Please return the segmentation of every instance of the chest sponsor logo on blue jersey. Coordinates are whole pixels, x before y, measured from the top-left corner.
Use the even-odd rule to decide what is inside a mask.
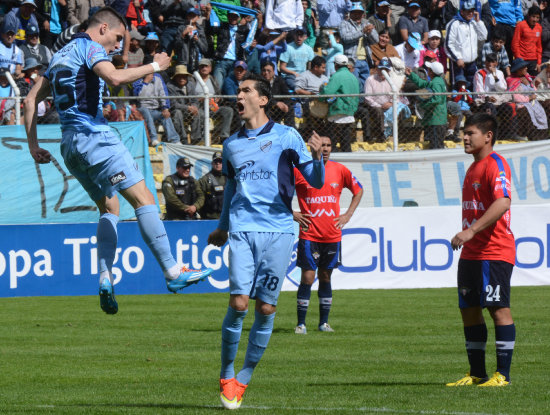
[[[250,181],[265,180],[269,180],[274,176],[275,172],[261,169],[257,170],[253,169],[255,162],[251,160],[245,162],[238,168],[238,172],[235,177],[236,180],[240,182]]]

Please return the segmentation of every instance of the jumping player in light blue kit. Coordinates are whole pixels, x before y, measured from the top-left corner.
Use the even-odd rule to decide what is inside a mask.
[[[170,245],[153,196],[146,186],[143,175],[138,171],[131,154],[111,130],[103,116],[103,105],[102,94],[105,83],[114,86],[131,82],[141,78],[148,74],[166,69],[171,61],[165,53],[155,55],[153,63],[136,68],[117,70],[109,60],[108,53],[118,49],[127,27],[125,19],[109,6],[101,9],[91,18],[86,32],[75,34],[70,42],[54,55],[44,77],[40,77],[24,101],[25,125],[30,153],[37,163],[50,163],[51,155],[48,151],[39,147],[36,129],[36,109],[38,104],[52,92],[56,108],[60,116],[62,133],[61,152],[68,169],[81,184],[98,207],[100,214],[97,233],[100,285],[99,291],[101,308],[108,314],[115,314],[118,310],[113,287],[112,267],[116,253],[119,204],[116,192],[120,193],[134,208],[141,234],[163,270],[169,291],[175,292],[203,279],[212,273],[211,269],[196,271],[178,266],[170,251]]]
[[[266,116],[265,109],[269,107],[271,95],[269,83],[259,76],[251,74],[244,78],[237,91],[237,109],[245,124],[241,130],[227,139],[223,147],[223,171],[228,178],[224,195],[223,209],[217,229],[210,234],[208,242],[220,247],[229,239],[229,268],[230,298],[228,310],[222,325],[222,336],[220,386],[220,396],[223,406],[228,409],[240,408],[244,392],[249,383],[254,369],[260,360],[272,334],[277,301],[289,263],[294,240],[294,230],[291,203],[294,192],[294,180],[293,167],[297,167],[309,183],[317,189],[324,185],[324,166],[321,155],[321,139],[316,133],[309,141],[311,156],[302,138],[295,129],[275,123]],[[235,377],[234,362],[240,340],[243,320],[248,310],[249,299],[255,299],[255,319],[249,334],[248,346],[242,370]]]

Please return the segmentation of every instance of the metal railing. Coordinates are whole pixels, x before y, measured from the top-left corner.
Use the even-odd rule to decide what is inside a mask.
[[[385,97],[392,105],[390,110],[368,105],[363,94],[339,95],[331,98],[358,98],[359,106],[354,116],[354,122],[346,128],[334,128],[334,121],[327,113],[328,104],[317,105],[326,101],[327,97],[306,95],[274,96],[268,109],[269,116],[276,121],[295,127],[306,141],[314,130],[323,135],[330,135],[335,145],[335,151],[350,144],[353,149],[364,148],[374,144],[373,148],[388,151],[397,151],[407,143],[416,143],[416,149],[433,148],[453,142],[460,143],[462,135],[462,124],[464,117],[474,112],[485,111],[495,114],[499,121],[498,140],[538,140],[548,138],[548,120],[550,116],[550,91],[509,91],[485,93],[432,93],[425,90],[405,93],[392,86],[392,94],[374,94],[369,97]],[[183,144],[219,144],[242,126],[236,108],[236,96],[212,95],[204,84],[205,95],[150,97],[104,97],[104,102],[113,101],[123,114],[126,105],[132,105],[141,100],[154,98],[176,100],[186,105],[178,112],[175,100],[171,106],[171,119]],[[426,127],[432,114],[424,105],[432,96],[447,96],[447,123],[441,126],[442,136],[438,143],[427,142]],[[461,96],[466,95],[473,99],[469,109],[461,102],[455,104],[452,98],[453,94]],[[20,107],[21,99],[18,89],[14,88],[17,96],[8,98],[16,100],[16,123],[21,124]],[[193,103],[200,107],[197,113],[187,110],[185,106]],[[159,133],[150,130],[149,135]],[[125,105],[118,105],[121,100]]]

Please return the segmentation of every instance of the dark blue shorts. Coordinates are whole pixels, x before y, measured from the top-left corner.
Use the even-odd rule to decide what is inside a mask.
[[[341,242],[323,243],[300,239],[298,244],[297,253],[297,266],[304,270],[317,270],[318,267],[324,269],[336,269],[341,262]]]
[[[513,267],[513,265],[505,261],[483,260],[472,260],[460,259],[458,265],[458,273],[457,273],[459,305],[460,308],[466,308],[479,306],[484,307],[510,307],[510,284]]]

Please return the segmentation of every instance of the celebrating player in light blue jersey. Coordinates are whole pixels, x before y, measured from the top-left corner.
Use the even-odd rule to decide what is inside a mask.
[[[228,409],[240,408],[244,392],[249,383],[254,369],[263,355],[272,332],[277,301],[289,263],[294,240],[291,203],[294,192],[294,165],[298,168],[309,183],[317,189],[324,185],[324,166],[321,156],[321,139],[316,133],[309,142],[311,150],[311,156],[302,138],[295,129],[275,123],[266,116],[265,109],[269,107],[271,95],[269,83],[259,76],[251,74],[244,78],[237,91],[237,109],[245,124],[241,130],[227,139],[223,147],[223,171],[228,178],[224,195],[223,209],[217,229],[210,234],[208,242],[220,247],[229,239],[229,271],[230,293],[229,306],[222,327],[222,339],[220,385],[220,396],[223,406]],[[255,320],[250,331],[248,346],[242,370],[235,377],[234,362],[241,335],[243,320],[248,310],[249,299],[255,299]]]
[[[100,306],[107,314],[115,314],[119,309],[114,295],[112,270],[117,244],[117,228],[119,209],[118,192],[133,206],[142,236],[162,268],[169,290],[175,292],[205,278],[212,273],[211,269],[195,271],[178,266],[171,253],[169,242],[153,196],[146,186],[143,175],[137,170],[134,160],[127,149],[110,129],[102,114],[102,93],[105,82],[113,86],[132,82],[148,74],[166,69],[171,59],[164,53],[155,55],[153,63],[130,69],[116,69],[108,58],[108,53],[118,49],[127,27],[125,19],[113,9],[106,7],[99,10],[90,20],[86,32],[75,34],[70,42],[54,55],[44,77],[39,78],[24,102],[25,125],[30,153],[37,163],[49,163],[53,157],[48,151],[39,147],[36,128],[36,106],[52,92],[56,108],[60,116],[62,133],[61,152],[68,169],[81,184],[98,207],[100,215],[97,231],[97,239],[100,279]]]

